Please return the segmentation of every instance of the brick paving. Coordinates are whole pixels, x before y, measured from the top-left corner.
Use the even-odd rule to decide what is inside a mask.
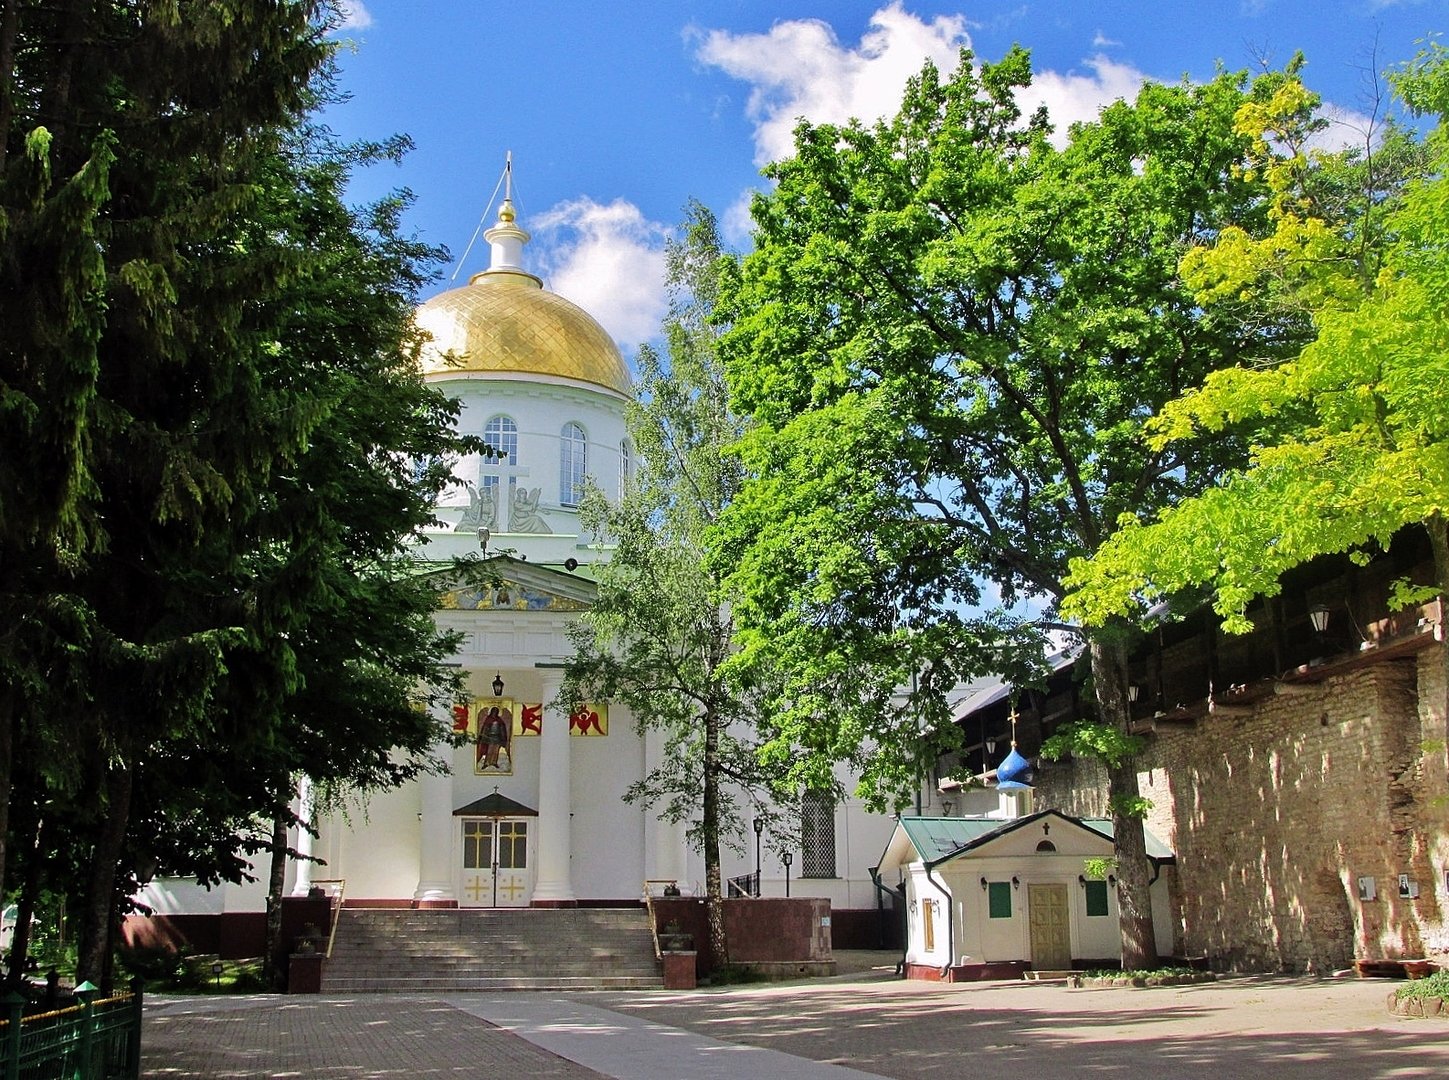
[[[594,1080],[604,1075],[548,1052],[519,1037],[439,1001],[382,995],[347,999],[276,997],[218,999],[204,998],[148,1004],[143,1036],[143,1076],[178,1080],[254,1080],[279,1077],[320,1078],[465,1077],[471,1080],[546,1078],[561,1080]]]
[[[1256,977],[1227,978],[1217,983],[1142,989],[1069,989],[1063,984],[1006,981],[954,985],[854,977],[803,984],[682,993],[587,995],[591,1004],[734,1043],[755,1046],[903,1080],[942,1080],[980,1073],[1031,1080],[1078,1080],[1082,1077],[1161,1077],[1165,1080],[1234,1080],[1241,1077],[1269,1077],[1275,1080],[1377,1080],[1449,1077],[1449,1020],[1407,1019],[1389,1015],[1384,1003],[1395,981]]]
[[[558,1078],[817,1080],[848,1075],[840,1067],[902,1080],[943,1080],[981,1072],[1040,1080],[1151,1076],[1187,1080],[1267,1076],[1275,1080],[1394,1080],[1449,1076],[1449,1019],[1409,1019],[1391,1016],[1383,1006],[1393,981],[1238,977],[1213,984],[1143,989],[1070,989],[1062,985],[1013,982],[947,985],[894,980],[877,971],[803,983],[688,992],[648,991],[497,995],[199,998],[149,1001],[143,1043],[145,1076],[175,1078],[331,1077],[388,1080],[395,1077]]]

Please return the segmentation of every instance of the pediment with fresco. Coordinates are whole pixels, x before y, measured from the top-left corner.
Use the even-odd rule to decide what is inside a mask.
[[[503,610],[537,612],[581,612],[589,609],[595,590],[593,582],[572,574],[534,565],[505,557],[496,560],[498,573],[488,581],[451,581],[445,585],[439,596],[439,610],[470,611]]]

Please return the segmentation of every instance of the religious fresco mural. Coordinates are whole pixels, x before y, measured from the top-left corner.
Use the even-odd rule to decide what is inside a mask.
[[[474,747],[474,775],[513,775],[512,736],[516,706],[512,699],[494,698],[482,698],[472,703],[468,734]],[[455,707],[455,731],[457,727],[457,716]]]
[[[585,611],[590,606],[583,601],[506,581],[499,584],[476,587],[467,587],[446,591],[439,597],[439,607],[443,610],[493,610],[542,611]]]
[[[518,714],[514,720],[513,736],[518,737],[536,736],[541,735],[543,719],[543,707],[542,703],[525,704],[521,706]]]
[[[606,736],[608,732],[608,713],[606,704],[586,703],[577,711],[570,715],[570,734],[576,736]]]
[[[499,698],[484,698],[455,704],[452,709],[454,733],[463,737],[475,747],[475,775],[512,775],[512,739],[541,736],[544,721],[543,704],[522,702]],[[586,703],[568,717],[570,736],[608,736],[608,704]]]

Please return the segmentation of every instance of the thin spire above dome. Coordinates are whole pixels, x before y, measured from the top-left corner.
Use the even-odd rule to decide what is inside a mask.
[[[542,288],[541,279],[525,270],[523,263],[523,247],[530,239],[530,234],[516,224],[516,212],[512,200],[512,158],[510,150],[506,157],[504,173],[504,198],[500,206],[497,223],[483,234],[489,243],[491,251],[489,268],[473,276],[469,283],[477,283],[501,277],[512,284],[531,284],[535,287]]]
[[[1016,737],[1017,713],[1014,702],[1010,710],[1011,736],[1010,750],[1007,756],[996,768],[997,788],[1001,790],[1025,790],[1032,787],[1034,775],[1031,763],[1018,751]]]
[[[579,306],[544,288],[540,279],[523,268],[523,249],[530,235],[518,225],[512,197],[511,152],[488,206],[502,193],[496,224],[484,233],[491,246],[490,268],[472,275],[467,285],[448,290],[426,301],[417,311],[416,323],[428,336],[422,355],[423,372],[431,379],[450,381],[480,376],[538,382],[536,376],[593,386],[625,400],[633,396],[632,376],[616,344],[603,327]]]

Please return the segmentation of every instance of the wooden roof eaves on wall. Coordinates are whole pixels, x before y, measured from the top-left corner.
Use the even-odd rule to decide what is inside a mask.
[[[1191,726],[1213,715],[1249,715],[1258,703],[1272,696],[1293,693],[1295,688],[1306,688],[1335,676],[1374,665],[1412,656],[1444,640],[1442,613],[1436,613],[1436,617],[1422,619],[1414,631],[1394,637],[1364,641],[1358,651],[1339,654],[1314,663],[1301,665],[1279,675],[1264,677],[1251,683],[1233,686],[1223,692],[1149,716],[1134,717],[1133,734],[1151,734],[1159,726]],[[1441,601],[1433,601],[1424,608],[1441,608]]]

